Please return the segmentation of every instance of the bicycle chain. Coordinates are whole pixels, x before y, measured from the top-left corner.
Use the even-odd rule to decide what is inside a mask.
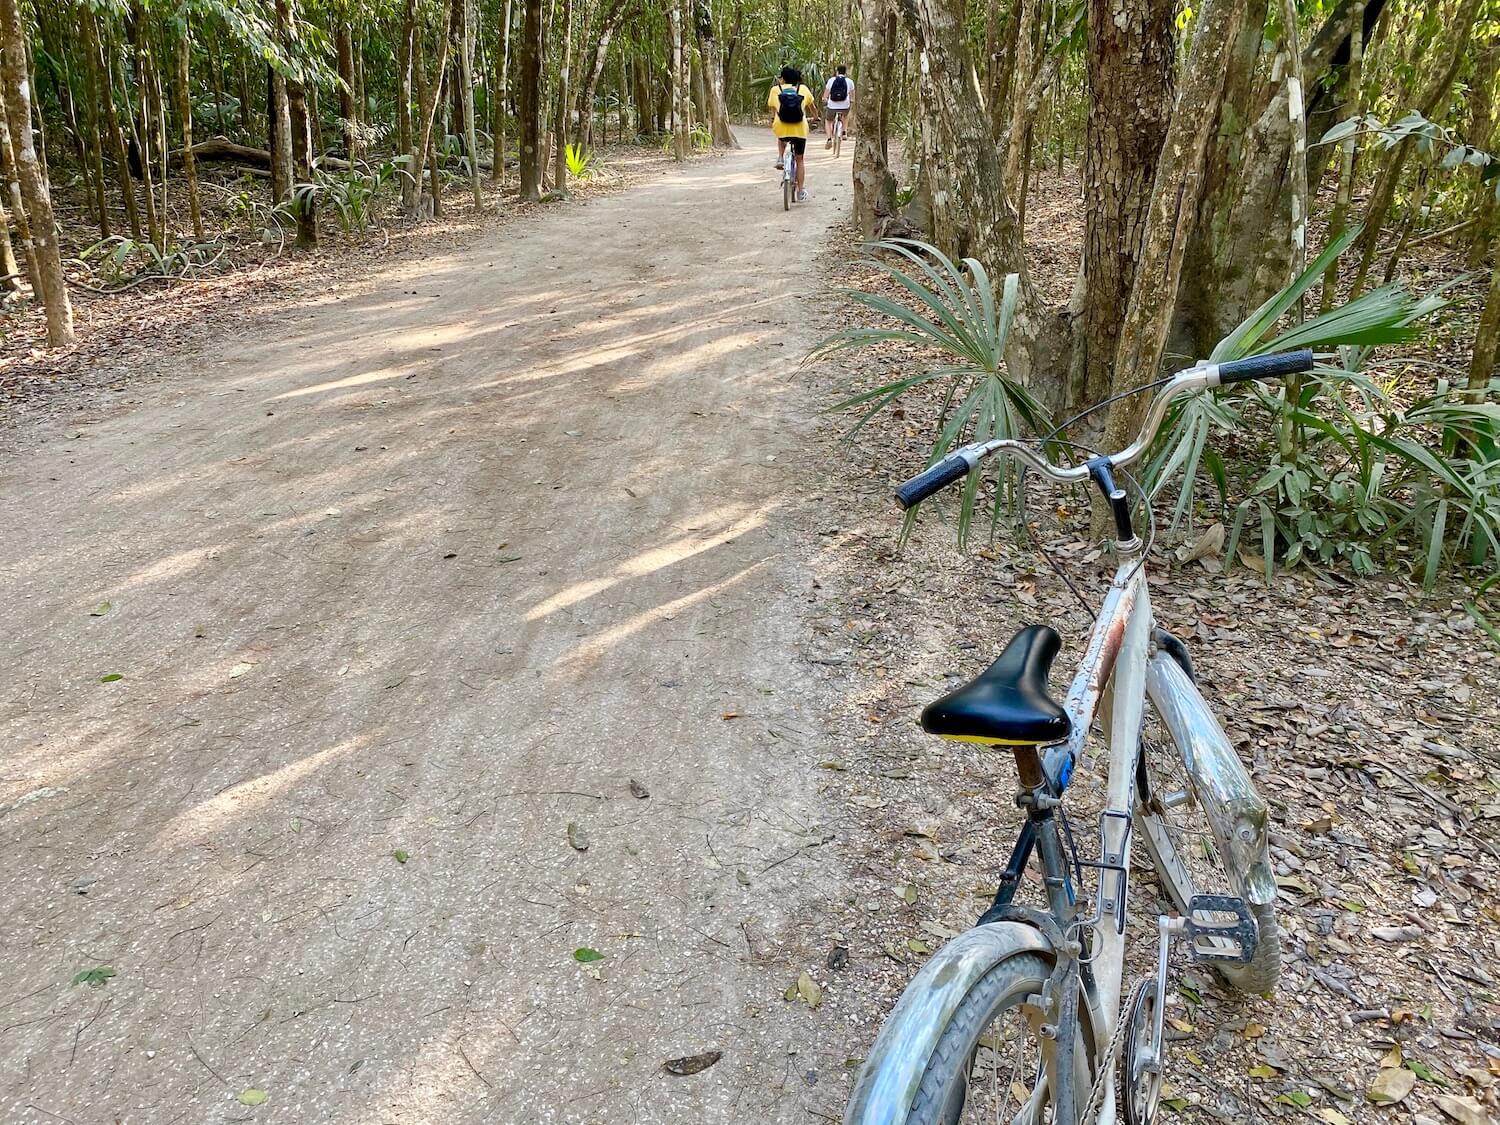
[[[1091,1125],[1095,1118],[1106,1082],[1112,1080],[1122,1044],[1129,1027],[1130,1016],[1145,989],[1151,986],[1153,978],[1147,975],[1136,982],[1120,1010],[1121,1015],[1107,1050],[1104,1065],[1097,1070],[1094,1085],[1087,1101],[1078,1116],[1079,1125]]]

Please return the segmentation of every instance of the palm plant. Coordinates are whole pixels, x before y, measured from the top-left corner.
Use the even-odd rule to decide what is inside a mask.
[[[963,441],[1021,437],[1051,430],[1046,410],[1029,391],[1006,373],[1004,354],[1017,302],[1018,278],[1013,274],[1004,277],[998,296],[989,274],[977,260],[965,257],[960,265],[926,242],[892,238],[870,244],[874,256],[867,263],[904,291],[907,301],[872,292],[843,289],[843,296],[874,314],[881,323],[848,327],[828,337],[811,352],[809,359],[826,358],[851,349],[891,342],[909,344],[943,359],[920,373],[853,394],[831,408],[840,411],[860,409],[850,437],[882,410],[918,388],[934,382],[943,388],[929,464],[934,463]],[[983,477],[988,474],[997,486],[989,504],[992,533],[1002,510],[1014,506],[1016,467],[997,457],[987,474],[971,473],[960,497],[958,524],[959,545],[967,544]],[[909,514],[904,533],[910,530],[915,511]]]

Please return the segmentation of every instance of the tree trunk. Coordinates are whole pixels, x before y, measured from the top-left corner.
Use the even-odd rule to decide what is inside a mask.
[[[317,248],[317,193],[312,189],[312,140],[305,88],[299,78],[285,78],[284,83],[290,151],[290,172],[301,191],[294,200],[293,210],[296,218],[296,245],[298,249],[313,250]],[[290,55],[295,49],[295,14],[292,8],[292,0],[276,0],[275,9],[279,36],[283,50]]]
[[[1476,332],[1469,370],[1467,386],[1472,391],[1482,391],[1486,389],[1494,372],[1497,348],[1500,343],[1500,258],[1491,269],[1491,276],[1486,299]]]
[[[478,146],[475,116],[473,64],[474,36],[474,14],[471,9],[470,0],[453,0],[461,8],[456,15],[461,22],[459,77],[462,87],[462,103],[466,146],[470,167],[470,181],[475,208],[483,208],[484,202],[478,160]]]
[[[565,195],[568,191],[568,169],[566,153],[569,118],[571,107],[569,81],[573,7],[572,0],[561,0],[560,51],[560,62],[555,102],[555,114],[554,129],[555,144],[553,177],[556,190]]]
[[[193,127],[190,84],[190,44],[188,27],[185,22],[176,39],[176,81],[174,85],[183,146],[183,170],[188,190],[190,217],[195,239],[199,242],[205,241],[205,234],[202,219],[196,166],[193,153]]]
[[[892,78],[890,62],[895,48],[896,18],[890,0],[861,0],[861,35],[859,87],[860,126],[856,133],[853,160],[853,202],[855,223],[865,238],[881,238],[889,220],[896,212],[896,183],[889,166],[888,144],[887,93]]]
[[[1208,144],[1218,125],[1230,54],[1244,16],[1247,0],[1209,0],[1200,7],[1193,48],[1180,73],[1180,83],[1157,170],[1133,284],[1118,342],[1112,391],[1116,394],[1139,386],[1157,376],[1181,279],[1182,265],[1197,209]],[[1146,401],[1136,394],[1111,408],[1104,445],[1106,449],[1121,449],[1135,437]]]
[[[1109,394],[1119,332],[1133,285],[1157,169],[1172,112],[1175,36],[1175,0],[1134,3],[1124,0],[1088,0],[1088,114],[1083,162],[1084,258],[1072,305],[1076,311],[1068,400],[1070,405],[1098,402]]]
[[[112,51],[106,50],[98,33],[98,21],[90,6],[83,5],[82,16],[86,44],[91,43],[99,62],[102,81],[102,113],[111,148],[120,190],[133,238],[140,242],[142,235],[139,212],[130,171],[127,150],[114,97],[115,77]]]
[[[10,125],[11,116],[8,102],[0,97],[0,165],[2,165],[11,209],[15,219],[17,231],[22,247],[26,277],[34,294],[40,294],[42,290],[40,271],[32,237],[30,223],[22,193],[16,150]],[[0,40],[0,51],[4,41]]]
[[[1355,0],[1349,11],[1351,51],[1344,78],[1351,93],[1341,107],[1340,120],[1351,120],[1362,114],[1361,91],[1364,35],[1353,33],[1364,25],[1365,0]],[[1347,228],[1348,214],[1351,206],[1357,139],[1352,133],[1340,145],[1339,177],[1334,205],[1328,223],[1327,240],[1331,243],[1337,240]],[[1329,263],[1323,277],[1320,298],[1320,311],[1326,313],[1333,308],[1337,296],[1339,276],[1339,260],[1335,259]]]
[[[1281,18],[1287,62],[1286,84],[1291,148],[1289,162],[1291,189],[1288,194],[1290,210],[1290,265],[1283,284],[1288,284],[1306,269],[1306,230],[1309,199],[1307,175],[1307,137],[1301,55],[1296,0],[1280,0]],[[1295,317],[1299,323],[1304,319],[1304,300],[1299,300]]]
[[[94,19],[92,11],[85,8],[80,14],[83,42],[85,90],[88,133],[86,148],[88,160],[90,164],[101,238],[108,239],[112,232],[108,206],[103,159],[103,134],[100,121],[101,107],[104,103],[104,92],[96,38],[93,28]],[[7,268],[6,273],[14,273],[14,268]],[[9,250],[8,235],[6,249]]]
[[[609,46],[626,10],[624,0],[607,0],[607,6],[603,9],[592,55],[579,90],[576,108],[578,119],[574,142],[583,150],[593,146],[593,106],[597,90],[597,86],[606,66]]]
[[[1472,143],[1493,154],[1497,133],[1494,108],[1496,74],[1500,67],[1500,42],[1495,42],[1485,49],[1476,61],[1471,93],[1472,117]],[[1476,174],[1474,210],[1476,216],[1474,233],[1467,250],[1466,268],[1473,270],[1480,268],[1486,255],[1493,230],[1496,205],[1495,184],[1479,180]]]
[[[340,122],[346,157],[353,162],[358,158],[358,135],[354,93],[356,82],[354,63],[352,30],[347,19],[341,15],[336,19],[335,38],[338,75],[341,83],[338,93]]]
[[[686,121],[685,77],[683,72],[685,65],[683,35],[682,0],[669,0],[669,26],[671,61],[671,108],[674,158],[679,162],[686,160],[688,148],[688,131]]]
[[[433,129],[442,92],[451,46],[458,33],[454,23],[454,10],[451,5],[446,12],[446,25],[439,39],[438,48],[430,82],[425,82],[426,71],[422,68],[421,50],[414,50],[414,70],[425,83],[425,88],[419,88],[418,118],[414,129],[415,141],[412,151],[411,173],[419,188],[433,142]],[[436,163],[434,159],[431,169],[434,175],[430,190],[432,213],[438,215],[440,206],[439,185],[436,175]],[[421,217],[421,194],[419,189],[407,213],[409,218]]]
[[[1363,229],[1356,246],[1360,253],[1360,261],[1351,289],[1351,296],[1357,296],[1363,289],[1366,277],[1378,247],[1379,235],[1390,210],[1405,163],[1416,146],[1415,138],[1408,136],[1395,146],[1377,178],[1367,206]],[[1442,55],[1429,84],[1414,109],[1426,118],[1431,116],[1450,89],[1466,56],[1469,33],[1481,6],[1481,0],[1461,0],[1456,16],[1447,28],[1448,37],[1441,47]]]
[[[1004,163],[1001,184],[1005,195],[1014,205],[1023,186],[1027,131],[1031,118],[1027,113],[1027,99],[1013,95],[1009,100],[1012,115],[1004,133]],[[1018,0],[1018,36],[1012,82],[1013,92],[1029,91],[1036,68],[1035,44],[1042,15],[1042,0]]]
[[[138,96],[138,112],[133,121],[133,136],[138,156],[148,232],[152,244],[160,250],[165,250],[165,234],[155,199],[154,175],[152,167],[153,132],[151,87],[153,83],[153,68],[150,61],[145,24],[146,18],[143,5],[137,0],[129,16],[130,38],[134,49],[135,77]]]
[[[1346,103],[1359,98],[1360,94],[1350,82],[1350,65],[1358,43],[1358,54],[1361,60],[1366,57],[1386,12],[1385,0],[1339,0],[1303,53],[1302,72],[1305,80],[1307,129],[1310,136],[1319,138],[1347,114]],[[1309,147],[1307,179],[1314,197],[1333,155],[1333,146],[1315,145]],[[1357,19],[1350,18],[1355,7],[1361,9]]]
[[[401,38],[398,50],[396,106],[396,149],[399,156],[405,157],[407,161],[401,181],[403,210],[410,213],[421,193],[419,181],[410,162],[412,151],[412,114],[414,64],[417,27],[417,0],[406,0],[403,14]]]
[[[541,94],[543,47],[543,14],[541,0],[523,0],[523,21],[519,57],[518,90],[518,111],[520,118],[520,198],[525,201],[540,201],[544,157],[541,138]]]
[[[282,203],[289,196],[292,184],[292,130],[285,77],[268,64],[268,149],[271,154],[271,190],[274,203]]]
[[[695,0],[697,35],[705,85],[706,114],[715,147],[736,148],[740,147],[731,127],[725,94],[719,45],[716,37],[710,0]]]
[[[1032,353],[1041,328],[1015,212],[1003,189],[1000,157],[989,134],[968,41],[963,0],[900,0],[902,12],[916,42],[943,159],[923,164],[932,181],[932,225],[934,241],[950,255],[973,256],[993,275],[1018,274],[1020,290],[1006,357],[1011,376],[1023,383],[1031,382],[1035,362],[1044,348]]]
[[[506,120],[509,111],[511,47],[512,0],[504,0],[502,23],[502,39],[499,64],[498,96],[492,109],[493,127],[493,148],[492,179],[497,183],[503,183],[504,173]]]
[[[37,259],[39,292],[45,313],[49,347],[62,347],[74,343],[72,311],[62,266],[48,183],[41,173],[33,141],[30,81],[27,65],[25,35],[17,0],[0,0],[0,73],[6,109],[16,151],[16,171],[31,223],[31,241]]]

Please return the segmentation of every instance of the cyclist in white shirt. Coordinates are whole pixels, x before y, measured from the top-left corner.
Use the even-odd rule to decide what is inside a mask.
[[[833,144],[833,132],[835,120],[843,117],[846,134],[848,126],[847,118],[852,107],[855,84],[847,75],[847,66],[839,65],[834,76],[825,84],[825,123],[827,134],[825,148],[831,148]]]

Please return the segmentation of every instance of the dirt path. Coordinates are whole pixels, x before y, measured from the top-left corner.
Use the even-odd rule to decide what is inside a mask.
[[[400,266],[174,356],[138,406],[91,424],[44,432],[0,467],[0,578],[7,595],[0,702],[0,831],[7,881],[0,946],[0,1119],[19,1122],[809,1121],[809,1109],[834,1115],[847,1044],[803,1005],[783,1001],[843,876],[828,851],[814,782],[822,711],[797,662],[808,588],[804,461],[812,426],[790,366],[808,340],[809,256],[846,205],[848,163],[813,157],[814,205],[782,214],[763,132],[746,131],[746,150],[584,207],[563,208],[454,254]],[[715,1049],[723,1061],[693,1078],[664,1075],[663,1060]],[[100,965],[115,971],[106,984],[70,983]]]

